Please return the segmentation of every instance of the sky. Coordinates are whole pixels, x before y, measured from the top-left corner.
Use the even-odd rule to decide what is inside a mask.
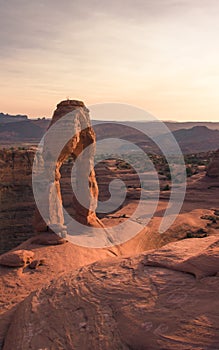
[[[82,0],[78,1],[70,0],[0,0],[0,72],[1,76],[0,93],[0,112],[15,114],[28,114],[30,118],[41,117],[50,117],[58,102],[67,98],[83,100],[88,105],[117,102],[132,105],[145,110],[162,120],[191,121],[219,121],[219,0]]]

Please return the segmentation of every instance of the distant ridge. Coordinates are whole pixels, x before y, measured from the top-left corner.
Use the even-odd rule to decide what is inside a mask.
[[[217,150],[219,143],[219,122],[169,122],[164,122],[168,128],[173,134],[182,149],[183,153],[196,153]],[[26,143],[37,144],[43,136],[47,129],[51,120],[46,118],[29,119],[26,115],[12,115],[0,113],[0,145],[6,146],[9,145]],[[153,130],[155,135],[159,133],[159,121],[139,121],[117,122],[111,122],[102,120],[91,120],[92,124],[98,136],[101,136],[102,131],[108,132],[108,137],[121,131],[120,136],[125,136],[126,139],[137,144],[142,147],[148,152],[157,152],[157,150],[151,142],[149,138],[147,139],[144,135],[146,135],[150,124],[150,129]],[[165,134],[157,136],[159,138],[165,138],[168,134],[168,129]],[[124,124],[129,127],[129,132],[127,133],[122,125]],[[143,136],[140,136],[136,130],[142,130]],[[107,125],[103,129],[102,125],[98,125],[103,123]],[[120,146],[116,143],[115,146],[117,150]]]
[[[195,153],[211,151],[217,150],[219,143],[219,130],[212,130],[205,126],[199,126],[199,125],[193,127],[189,129],[182,129],[176,130],[172,132],[175,138],[179,144],[184,154],[185,153]],[[166,136],[168,140],[168,134],[166,135],[161,135],[159,138],[164,140]]]
[[[181,129],[190,129],[197,126],[204,126],[212,130],[219,130],[219,122],[187,122],[167,121],[160,121],[163,122],[170,130],[171,131],[175,131]],[[140,126],[142,131],[146,131],[148,126],[148,124],[152,124],[156,125],[160,122],[159,120],[155,121],[129,121],[113,122],[113,117],[111,121],[98,120],[92,119],[92,124],[94,125],[102,123],[112,123],[110,122],[117,123],[125,123],[125,124],[130,126],[131,127],[135,127],[135,125],[138,129]]]
[[[29,120],[25,119],[18,122],[14,122],[4,123],[0,126],[0,137],[1,141],[2,141],[6,140],[12,144],[17,141],[23,142],[31,140],[32,141],[40,141],[44,133],[44,130],[40,127]]]
[[[13,115],[5,114],[0,112],[0,123],[6,123],[17,122],[24,121],[28,120],[28,116],[27,115],[23,115],[17,114],[19,115]]]

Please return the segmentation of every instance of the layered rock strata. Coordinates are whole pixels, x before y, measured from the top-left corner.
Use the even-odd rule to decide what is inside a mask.
[[[32,164],[34,156],[34,150],[15,150],[11,149],[9,150],[1,150],[0,153],[0,219],[1,223],[0,240],[0,253],[2,253],[13,248],[25,240],[33,236],[32,218],[35,210],[34,200],[32,190],[31,173],[32,175]]]

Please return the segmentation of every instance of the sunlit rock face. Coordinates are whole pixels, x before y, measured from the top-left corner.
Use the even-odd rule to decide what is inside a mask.
[[[96,216],[95,211],[97,205],[98,193],[98,188],[95,175],[93,168],[93,162],[95,151],[95,147],[96,143],[95,134],[90,122],[89,111],[81,101],[67,100],[59,103],[54,113],[45,138],[42,155],[44,167],[45,177],[48,182],[47,189],[45,193],[45,201],[43,201],[47,211],[45,223],[42,222],[37,214],[35,222],[35,227],[36,231],[45,231],[47,226],[59,226],[61,231],[65,231],[65,221],[62,206],[62,197],[60,183],[61,174],[60,169],[63,164],[70,156],[75,160],[75,166],[76,170],[75,174],[77,191],[77,197],[74,201],[74,219],[83,224],[96,227],[102,226],[99,220]],[[60,153],[56,154],[56,148],[60,149]],[[81,202],[86,203],[82,206]]]
[[[209,165],[208,169],[207,170],[207,176],[210,177],[215,178],[219,177],[219,150],[216,151],[218,152],[216,152],[214,157]]]

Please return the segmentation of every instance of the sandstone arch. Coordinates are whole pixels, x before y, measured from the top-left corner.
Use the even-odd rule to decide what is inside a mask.
[[[54,113],[48,129],[51,129],[49,136],[45,135],[44,146],[42,156],[43,160],[45,177],[48,182],[44,205],[47,206],[47,216],[46,220],[39,219],[39,212],[35,217],[35,221],[34,225],[37,232],[44,232],[48,230],[48,226],[53,227],[53,225],[60,227],[60,233],[62,236],[66,229],[64,222],[64,218],[62,208],[62,198],[60,184],[60,169],[64,161],[71,155],[75,159],[79,157],[77,161],[76,176],[79,195],[83,196],[88,204],[85,208],[77,200],[75,204],[75,219],[82,224],[97,227],[103,226],[97,217],[95,212],[97,204],[98,194],[98,188],[93,167],[93,162],[95,151],[95,145],[96,143],[95,134],[90,122],[89,111],[86,107],[83,102],[74,100],[67,100],[59,103]],[[69,135],[68,141],[62,149],[57,159],[53,152],[54,142],[58,144],[63,133]],[[53,128],[58,121],[67,115],[69,117],[65,129]],[[83,151],[89,146],[89,152],[83,152]]]

